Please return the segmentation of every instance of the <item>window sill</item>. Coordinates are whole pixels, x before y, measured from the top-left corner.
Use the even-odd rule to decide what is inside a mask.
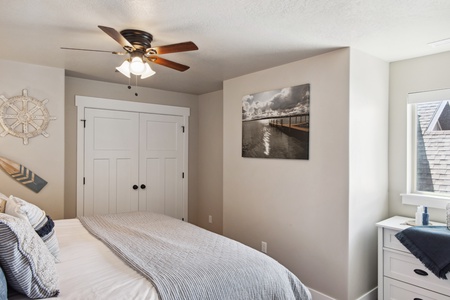
[[[402,200],[402,204],[415,205],[415,206],[422,205],[429,207],[441,209],[445,209],[447,204],[450,203],[450,198],[446,197],[433,196],[421,194],[401,194]]]

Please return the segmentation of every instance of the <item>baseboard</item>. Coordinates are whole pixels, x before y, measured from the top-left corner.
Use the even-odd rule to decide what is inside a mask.
[[[311,293],[312,299],[315,300],[337,300],[329,296],[314,290],[310,288],[308,288]],[[355,300],[377,300],[377,292],[378,292],[377,288],[375,288],[363,295],[357,299]]]
[[[377,300],[378,296],[378,289],[376,286],[375,288],[365,294],[356,300]]]
[[[308,288],[311,293],[312,299],[315,300],[337,300],[333,298],[321,293],[310,288]]]

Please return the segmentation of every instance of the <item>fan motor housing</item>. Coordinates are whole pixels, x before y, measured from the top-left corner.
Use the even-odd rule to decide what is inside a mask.
[[[151,43],[153,40],[153,36],[149,33],[144,31],[133,29],[125,29],[120,32],[121,35],[133,45],[135,49],[144,52],[147,48],[151,48]]]

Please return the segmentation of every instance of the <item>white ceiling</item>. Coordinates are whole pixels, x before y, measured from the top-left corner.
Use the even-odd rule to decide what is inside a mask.
[[[124,29],[138,29],[150,32],[154,35],[153,47],[187,41],[194,41],[200,50],[190,52],[167,54],[161,57],[190,66],[186,73],[151,64],[157,75],[137,82],[139,86],[196,94],[201,94],[222,89],[222,84],[224,80],[302,59],[343,47],[352,47],[389,62],[438,53],[450,50],[450,44],[435,48],[428,46],[429,42],[450,38],[450,0],[206,0],[81,0],[77,1],[51,0],[4,0],[0,9],[0,59],[17,61],[66,69],[66,75],[128,85],[128,79],[114,70],[123,61],[124,57],[106,53],[63,50],[59,47],[70,47],[117,51],[122,51],[121,46],[96,26],[101,25],[115,28],[118,32]]]

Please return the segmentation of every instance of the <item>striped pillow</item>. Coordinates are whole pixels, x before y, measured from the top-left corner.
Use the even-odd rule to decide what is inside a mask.
[[[30,298],[41,298],[57,296],[59,293],[58,280],[54,258],[45,245],[30,225],[28,221],[5,214],[0,213],[0,263],[6,276],[7,282],[10,287],[20,293],[24,294]]]
[[[57,260],[59,253],[59,246],[57,238],[54,229],[54,223],[52,219],[44,213],[46,212],[38,207],[22,199],[15,197],[11,195],[7,203],[6,208],[6,213],[11,215],[28,221],[42,239],[49,250]]]

